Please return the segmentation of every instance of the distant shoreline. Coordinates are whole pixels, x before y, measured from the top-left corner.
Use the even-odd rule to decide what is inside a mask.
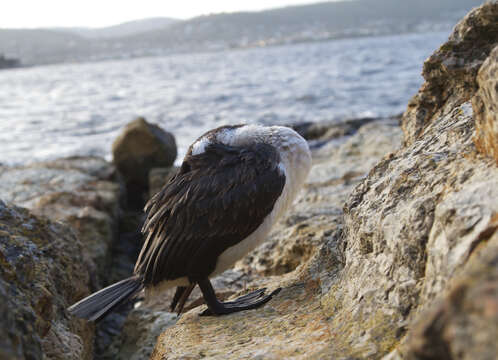
[[[355,34],[332,36],[324,38],[310,38],[287,42],[283,42],[268,43],[264,45],[256,44],[241,46],[228,46],[223,48],[209,49],[209,48],[190,50],[173,50],[168,53],[153,53],[124,56],[115,56],[92,59],[61,61],[43,63],[35,64],[37,63],[23,64],[19,63],[15,68],[25,68],[42,67],[62,65],[77,65],[118,61],[124,61],[148,58],[156,58],[174,56],[178,56],[194,54],[207,54],[236,51],[255,50],[269,48],[274,48],[312,43],[317,43],[359,39],[366,38],[379,38],[399,36],[405,36],[422,34],[441,33],[445,33],[446,31],[433,30],[435,31],[419,32],[385,33],[379,34]]]
[[[7,69],[18,68],[22,66],[20,60],[13,58],[8,58],[3,55],[0,55],[0,70],[3,69]]]

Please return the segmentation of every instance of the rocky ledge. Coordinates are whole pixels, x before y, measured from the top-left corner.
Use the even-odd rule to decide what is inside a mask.
[[[410,103],[399,125],[399,119],[360,119],[339,124],[302,124],[294,128],[307,137],[313,150],[313,166],[305,188],[291,212],[277,224],[268,241],[215,280],[216,288],[224,298],[237,296],[258,287],[283,290],[261,309],[217,317],[199,317],[205,307],[199,292],[195,290],[182,316],[167,312],[172,293],[164,293],[136,304],[124,323],[124,329],[109,346],[110,339],[94,341],[94,325],[69,317],[64,309],[75,300],[131,271],[131,259],[112,267],[113,260],[127,256],[123,239],[136,237],[134,231],[140,221],[140,215],[126,210],[126,189],[138,184],[122,170],[124,181],[112,165],[99,158],[75,158],[18,167],[0,167],[0,283],[0,359],[94,359],[94,344],[101,348],[100,359],[246,359],[332,359],[495,359],[498,352],[498,198],[496,76],[498,45],[498,1],[490,1],[470,13],[457,26],[447,42],[424,63],[424,85]],[[116,153],[135,167],[143,163],[150,182],[140,182],[139,196],[158,188],[175,169],[153,169],[172,163],[174,150],[164,160],[148,153],[129,158],[123,145],[115,145]],[[142,135],[133,137],[132,145],[142,150],[145,146],[133,142],[160,141],[153,149],[173,148],[174,138],[139,119],[127,130]],[[129,166],[117,161],[118,170]]]
[[[0,209],[0,277],[3,311],[0,331],[5,331],[0,345],[0,359],[40,359],[44,357],[52,359],[93,359],[95,325],[69,317],[65,309],[77,300],[102,286],[110,280],[107,274],[110,250],[117,234],[120,211],[121,188],[119,178],[113,166],[102,159],[93,157],[73,157],[54,161],[14,167],[0,166]]]
[[[249,358],[398,359],[494,359],[498,353],[496,338],[498,331],[498,232],[498,169],[489,149],[496,149],[496,76],[492,78],[496,64],[495,48],[498,44],[498,2],[491,1],[467,15],[456,27],[450,38],[424,65],[425,83],[403,117],[403,147],[399,128],[391,121],[375,121],[364,125],[353,135],[330,140],[314,151],[314,164],[305,189],[292,212],[278,224],[269,242],[241,261],[225,278],[225,294],[237,296],[256,287],[282,288],[281,292],[261,309],[215,318],[199,317],[203,307],[193,309],[182,316],[158,337],[151,359]],[[151,312],[164,311],[167,298],[150,305]],[[476,134],[476,121],[483,125]]]

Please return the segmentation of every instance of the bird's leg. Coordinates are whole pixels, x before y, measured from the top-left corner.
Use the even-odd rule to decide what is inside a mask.
[[[197,282],[202,292],[204,298],[208,306],[208,309],[200,315],[219,315],[228,314],[245,310],[254,309],[264,304],[280,291],[280,289],[275,290],[270,294],[265,296],[264,293],[266,289],[260,289],[228,302],[221,302],[217,299],[213,288],[210,281],[207,278]]]
[[[194,283],[192,284],[191,284],[187,287],[186,288],[179,300],[178,306],[177,309],[177,313],[179,316],[182,312],[185,304],[188,298],[195,287],[197,285]]]
[[[186,287],[180,286],[178,286],[175,293],[172,301],[170,305],[170,311],[173,312],[174,312],[177,304],[182,295],[186,289]]]
[[[175,294],[170,306],[170,309],[172,312],[175,311],[175,307],[177,310],[177,314],[180,315],[189,296],[195,287],[196,283],[192,284],[191,284],[187,287],[177,287]]]

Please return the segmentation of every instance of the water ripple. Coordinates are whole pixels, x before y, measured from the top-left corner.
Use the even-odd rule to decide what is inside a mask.
[[[0,163],[14,164],[72,155],[97,154],[110,158],[111,143],[125,124],[136,116],[143,116],[175,134],[181,157],[194,139],[208,129],[225,124],[256,122],[267,124],[284,124],[297,121],[319,121],[361,116],[385,116],[402,112],[409,98],[416,92],[422,81],[420,74],[423,61],[447,36],[442,33],[431,33],[373,38],[354,39],[214,53],[192,54],[81,64],[60,65],[4,71],[0,72]]]

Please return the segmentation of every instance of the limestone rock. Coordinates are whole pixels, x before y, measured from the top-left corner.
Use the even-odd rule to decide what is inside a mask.
[[[45,216],[54,221],[62,221],[68,223],[76,230],[78,238],[82,242],[84,249],[83,256],[89,259],[89,264],[96,264],[100,273],[105,273],[104,268],[107,262],[107,253],[116,235],[118,218],[120,213],[121,186],[114,167],[103,159],[96,157],[73,157],[68,158],[22,166],[0,168],[0,198],[7,202],[28,208],[35,214]],[[96,277],[95,265],[91,265],[93,272]]]
[[[483,234],[482,243],[476,245],[465,269],[451,285],[451,289],[442,301],[421,316],[420,320],[415,324],[406,346],[403,350],[403,357],[407,359],[435,359],[448,360],[457,358],[462,359],[496,359],[497,354],[498,322],[498,234],[495,230],[498,225],[495,219],[492,229],[493,233],[489,239],[489,234]]]
[[[491,161],[481,158],[473,146],[472,139],[474,124],[470,103],[465,103],[450,113],[429,124],[422,136],[410,146],[404,148],[382,161],[371,170],[367,179],[355,189],[345,206],[345,251],[346,265],[337,283],[329,294],[332,308],[341,308],[341,314],[354,314],[354,316],[336,316],[337,323],[352,324],[351,335],[344,339],[355,348],[365,350],[369,348],[377,356],[396,345],[418,314],[431,306],[436,299],[447,290],[448,282],[465,267],[473,248],[483,240],[481,234],[490,226],[493,216],[498,210],[498,170]],[[365,338],[354,338],[363,326]],[[382,335],[383,342],[378,344],[377,339]],[[362,324],[370,324],[367,329]]]
[[[65,225],[34,216],[25,209],[7,205],[0,200],[0,315],[0,358],[8,359],[93,359],[93,324],[69,317],[65,310],[67,306],[89,293],[90,279],[88,265],[82,257],[82,246],[70,228]]]
[[[407,111],[403,114],[402,125],[405,143],[408,145],[414,142],[422,133],[428,124],[459,105],[471,99],[478,89],[476,77],[478,70],[491,51],[498,43],[498,1],[492,0],[473,10],[457,25],[448,40],[432,55],[424,62],[423,73],[425,81],[418,93],[409,102]]]
[[[476,95],[473,99],[473,106],[475,114],[476,126],[476,135],[474,140],[479,151],[492,157],[498,162],[498,46],[496,46],[481,68],[478,74],[478,78],[479,89]]]
[[[148,180],[149,172],[152,168],[163,167],[168,167],[172,165],[177,155],[177,149],[174,136],[170,133],[163,130],[156,125],[148,123],[144,118],[137,118],[126,126],[123,131],[114,142],[112,147],[113,157],[113,161],[116,166],[125,179],[130,203],[136,207],[141,208],[145,200],[144,195],[148,190]]]

